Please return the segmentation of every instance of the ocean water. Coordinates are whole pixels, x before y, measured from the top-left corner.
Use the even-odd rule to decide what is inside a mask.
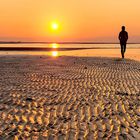
[[[18,48],[22,47],[29,48],[27,47],[42,48],[50,48],[55,49],[55,51],[48,52],[46,51],[25,51],[27,50],[23,51],[0,51],[0,55],[52,55],[57,56],[59,52],[60,55],[61,53],[60,51],[57,51],[57,48],[93,48],[88,51],[94,51],[94,49],[119,49],[120,47],[120,45],[118,44],[58,44],[54,43],[50,44],[44,43],[27,43],[29,44],[23,43],[19,43],[15,44],[11,43],[12,44],[8,43],[10,44],[0,44],[0,47],[20,47]],[[140,49],[140,44],[127,44],[127,49]],[[70,52],[78,51],[77,52],[79,51],[80,53],[80,50],[76,51],[78,50],[74,50]],[[62,53],[63,54],[64,54],[64,52]],[[66,52],[68,51],[64,51]]]
[[[118,44],[58,44],[54,43],[50,44],[44,43],[27,43],[29,44],[23,43],[19,43],[15,44],[11,43],[12,44],[8,43],[10,44],[0,44],[0,47],[30,47],[41,48],[39,47],[44,48],[51,48],[57,46],[55,47],[64,48],[118,48],[121,46]],[[127,44],[127,48],[140,48],[140,44]]]

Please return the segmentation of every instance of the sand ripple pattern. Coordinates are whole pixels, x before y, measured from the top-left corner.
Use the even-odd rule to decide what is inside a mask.
[[[30,139],[53,140],[92,140],[97,139],[101,140],[103,139],[107,140],[110,139],[115,140],[132,139],[132,140],[140,138],[140,62],[129,60],[122,60],[114,58],[90,58],[62,57],[54,58],[42,56],[43,57],[35,56],[10,56],[8,57],[4,56],[0,58],[0,139],[5,140],[13,139],[16,140],[21,139],[26,140]]]

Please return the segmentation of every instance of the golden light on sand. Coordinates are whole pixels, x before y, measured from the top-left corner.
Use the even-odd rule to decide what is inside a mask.
[[[58,51],[52,51],[52,55],[53,57],[57,57],[58,55]]]
[[[57,22],[53,22],[51,25],[52,30],[57,30],[59,26]]]

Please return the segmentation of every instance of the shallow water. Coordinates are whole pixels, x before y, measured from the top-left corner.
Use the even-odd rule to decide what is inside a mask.
[[[0,47],[29,47],[44,48],[120,48],[120,45],[118,44],[59,44],[53,43],[49,44],[45,43],[27,43],[29,44],[25,43],[19,43],[15,44],[11,43],[12,44],[8,43],[10,44],[0,44]],[[140,44],[127,44],[127,48],[140,48]]]
[[[29,48],[27,47],[42,48],[51,48],[55,50],[53,51],[48,51],[50,52],[44,51],[0,51],[0,55],[41,55],[56,56],[60,56],[64,55],[69,56],[106,56],[104,57],[108,56],[112,57],[120,55],[120,45],[118,44],[58,44],[54,43],[50,44],[40,43],[27,43],[29,44],[22,43],[14,44],[10,43],[12,44],[0,44],[0,47],[22,47]],[[128,52],[132,52],[129,54],[132,56],[136,54],[137,54],[136,48],[139,52],[140,46],[140,44],[128,44],[127,47]],[[88,49],[82,50],[64,51],[57,51],[57,48],[92,48],[94,49],[86,50]],[[133,54],[131,53],[134,52]]]

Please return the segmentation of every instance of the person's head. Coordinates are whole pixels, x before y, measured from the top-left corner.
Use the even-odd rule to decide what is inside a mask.
[[[122,31],[125,31],[125,26],[122,26]]]

